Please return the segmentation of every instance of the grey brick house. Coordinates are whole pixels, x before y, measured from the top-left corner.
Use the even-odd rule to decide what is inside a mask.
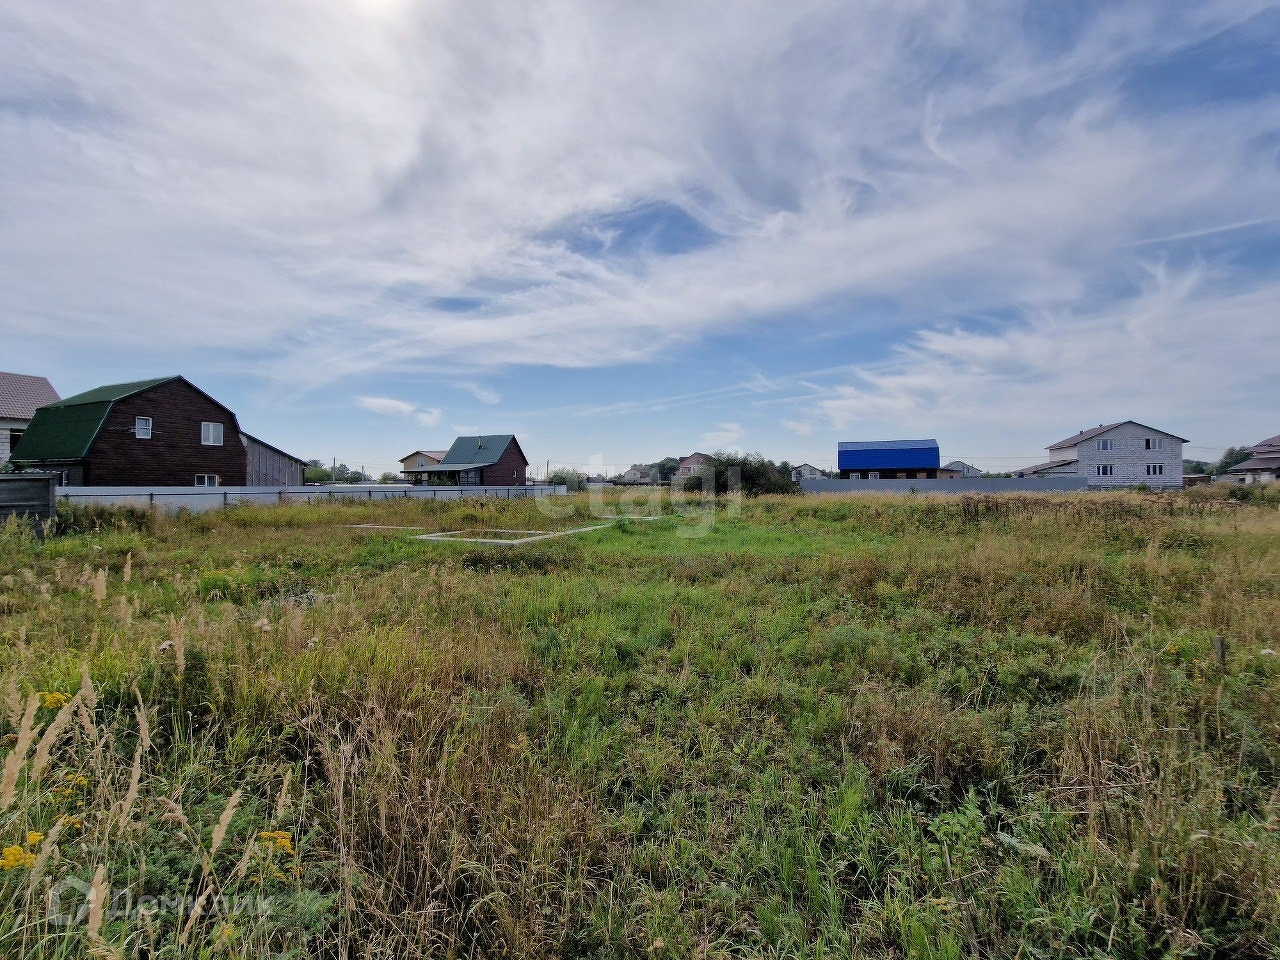
[[[1115,488],[1141,485],[1164,489],[1180,489],[1183,485],[1182,446],[1187,440],[1170,433],[1129,420],[1085,430],[1047,447],[1051,460],[1019,472],[1023,476],[1081,476],[1087,478],[1090,487]]]

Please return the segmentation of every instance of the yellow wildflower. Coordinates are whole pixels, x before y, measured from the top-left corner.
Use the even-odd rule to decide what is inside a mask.
[[[286,831],[263,831],[258,834],[259,840],[269,845],[274,849],[290,855],[294,854],[294,850],[291,835]]]
[[[30,831],[27,834],[27,846],[33,846],[38,844],[43,840],[45,836],[42,832]]]
[[[7,871],[17,868],[29,868],[33,866],[36,858],[34,854],[29,853],[21,846],[13,845],[4,848],[0,856],[0,870]]]
[[[42,692],[38,693],[42,706],[51,709],[59,709],[67,703],[70,698],[67,694],[59,692]]]

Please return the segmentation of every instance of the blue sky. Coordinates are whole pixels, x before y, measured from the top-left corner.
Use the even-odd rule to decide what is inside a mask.
[[[457,432],[517,432],[534,462],[612,467],[724,446],[831,466],[837,440],[936,436],[945,455],[995,470],[1040,460],[1045,445],[1098,422],[1134,418],[1192,439],[1188,454],[1203,457],[1280,431],[1280,6],[1257,2],[1135,3],[779,2],[527,3],[371,0],[199,4],[0,0],[0,369],[48,375],[64,396],[103,383],[180,372],[236,410],[245,428],[304,457],[336,458],[381,473],[411,449],[445,447]]]

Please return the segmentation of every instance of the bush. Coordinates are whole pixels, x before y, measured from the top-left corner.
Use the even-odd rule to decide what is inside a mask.
[[[732,491],[739,491],[750,497],[772,494],[798,494],[800,489],[779,465],[762,457],[759,453],[747,454],[720,452],[713,455],[694,476],[685,479],[682,486],[685,491],[696,491],[704,489],[705,477],[714,477],[714,487],[716,495],[723,495]]]

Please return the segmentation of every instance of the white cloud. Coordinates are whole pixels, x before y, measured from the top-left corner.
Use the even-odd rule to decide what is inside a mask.
[[[415,404],[394,398],[362,396],[356,398],[356,405],[365,410],[382,415],[413,418],[423,427],[435,427],[442,421],[443,411],[438,408],[427,408],[420,411]]]
[[[1161,255],[1149,242],[1280,217],[1280,174],[1268,134],[1280,128],[1280,101],[1190,102],[1144,114],[1124,97],[1123,73],[1219,33],[1265,5],[1241,1],[1112,4],[1077,34],[1046,43],[1025,32],[1023,11],[948,3],[722,0],[693,4],[504,5],[445,0],[425,6],[391,0],[142,5],[15,0],[0,9],[0,135],[0,314],[10,351],[42,349],[53,329],[68,355],[136,354],[217,363],[301,389],[376,371],[478,376],[505,363],[581,367],[637,362],[747,324],[798,324],[814,305],[871,297],[895,302],[906,319],[889,334],[902,348],[888,363],[865,364],[820,407],[832,424],[988,415],[1017,420],[1078,399],[1081,383],[1119,380],[1088,396],[1190,411],[1200,402],[1186,385],[1255,368],[1275,315],[1272,284],[1220,255],[1190,293],[1161,302],[1158,323],[1139,315],[1157,301],[1127,289]],[[649,202],[681,208],[717,241],[675,257],[646,248],[630,254],[613,216]],[[436,417],[394,398],[360,397],[362,409],[392,415]],[[455,382],[485,404],[502,400],[493,389],[468,379]],[[862,322],[854,312],[831,323],[855,331]],[[1276,398],[1273,378],[1254,403]],[[608,250],[586,253],[593,234]]]
[[[371,397],[365,396],[356,398],[356,404],[363,409],[376,413],[388,415],[405,416],[412,415],[416,409],[413,404],[389,397]]]
[[[490,388],[472,381],[464,381],[457,384],[460,389],[464,390],[481,402],[487,404],[498,404],[501,400],[501,395],[496,391]]]
[[[743,435],[744,431],[740,423],[731,422],[717,424],[718,429],[704,433],[699,440],[700,445],[718,449],[726,448],[737,442]]]
[[[780,422],[783,427],[792,432],[800,436],[808,436],[814,433],[816,426],[812,421],[808,420],[782,419]]]

